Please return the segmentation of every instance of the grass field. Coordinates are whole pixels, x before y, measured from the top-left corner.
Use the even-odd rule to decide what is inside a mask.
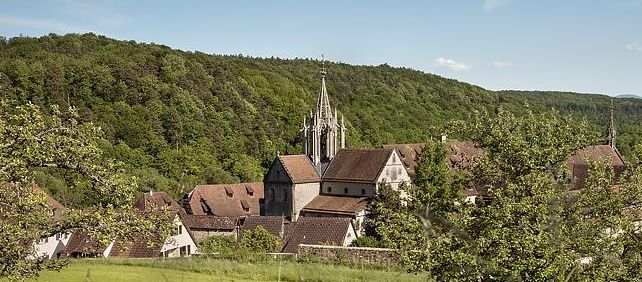
[[[70,265],[59,272],[46,271],[35,281],[89,281],[93,282],[114,281],[133,281],[137,282],[158,281],[282,281],[425,281],[430,280],[426,274],[410,274],[398,269],[378,269],[344,266],[319,263],[269,260],[257,262],[241,262],[219,259],[198,258],[197,259],[145,260],[116,260],[112,259],[80,260],[70,260]]]

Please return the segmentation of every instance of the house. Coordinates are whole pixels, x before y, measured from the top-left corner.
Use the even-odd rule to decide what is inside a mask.
[[[322,178],[321,193],[327,195],[347,196],[358,197],[370,197],[375,196],[381,183],[384,182],[390,185],[392,189],[398,190],[402,183],[410,184],[411,180],[407,170],[400,158],[397,150],[393,148],[384,148],[382,149],[342,149],[337,152],[324,174]]]
[[[474,158],[475,158],[483,154],[483,150],[479,148],[471,141],[464,141],[448,140],[444,137],[442,137],[442,143],[446,145],[452,152],[448,157],[448,165],[451,170],[455,170],[461,168],[469,168]],[[425,145],[424,143],[415,143],[413,144],[395,144],[383,145],[383,148],[393,148],[397,149],[403,162],[410,174],[414,174],[417,165],[423,149]]]
[[[36,256],[51,259],[58,259],[68,242],[71,236],[69,233],[57,233],[55,234],[41,239],[34,243],[34,251]],[[50,195],[46,193],[39,188],[33,189],[38,193],[45,194],[48,205],[51,209],[51,213],[54,221],[58,221],[62,220],[67,209]]]
[[[290,253],[296,253],[297,249],[300,244],[309,244],[339,246],[347,246],[358,237],[350,219],[345,217],[300,217],[295,223],[282,216],[254,216],[252,217],[247,217],[242,227],[242,233],[255,229],[260,226],[279,239],[282,244],[282,248],[281,252]]]
[[[288,155],[286,156],[277,156],[273,162],[264,179],[264,215],[274,216],[285,215],[296,221],[303,207],[319,195],[321,179],[315,167],[307,155]]]
[[[567,166],[571,175],[571,190],[581,190],[584,186],[587,178],[591,163],[594,162],[605,161],[609,163],[614,172],[616,179],[623,173],[626,167],[625,163],[616,146],[616,129],[615,124],[613,100],[611,100],[610,115],[610,119],[606,144],[588,146],[571,155],[567,161]]]
[[[571,190],[580,190],[584,187],[589,171],[591,162],[606,161],[610,163],[614,171],[616,177],[622,174],[625,169],[625,164],[623,159],[615,147],[608,145],[591,145],[580,150],[570,157],[567,162],[567,166],[571,174],[572,179],[571,186]]]
[[[184,214],[182,217],[184,225],[192,234],[197,244],[201,242],[205,239],[211,236],[231,236],[237,239],[239,231],[239,217],[222,217],[207,215],[198,215]]]
[[[182,199],[182,206],[187,214],[200,215],[210,215],[222,217],[243,217],[261,214],[261,202],[263,198],[264,191],[263,182],[256,182],[252,183],[223,184],[209,185],[196,185],[194,189]]]
[[[100,242],[84,233],[73,234],[70,239],[64,251],[64,256],[75,257],[111,257],[150,258],[163,257],[167,258],[174,257],[183,257],[190,256],[197,251],[195,239],[189,230],[184,226],[182,218],[185,214],[178,203],[173,200],[164,192],[150,192],[141,195],[136,201],[134,205],[138,210],[137,215],[149,212],[148,208],[154,205],[168,208],[174,229],[168,238],[163,238],[159,236],[149,239],[154,243],[151,247],[148,241],[141,238],[130,241],[114,240],[108,243]]]

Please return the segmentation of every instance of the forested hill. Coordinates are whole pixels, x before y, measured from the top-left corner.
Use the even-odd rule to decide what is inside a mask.
[[[319,61],[303,59],[291,60],[212,55],[198,52],[185,52],[158,45],[115,40],[91,34],[0,39],[0,93],[12,103],[32,102],[44,106],[55,104],[64,107],[71,105],[77,108],[84,120],[92,121],[102,127],[106,137],[101,147],[111,156],[124,162],[129,170],[141,178],[142,189],[164,190],[176,195],[189,190],[196,183],[214,183],[261,180],[263,172],[276,154],[299,153],[298,136],[303,117],[313,107],[320,84]],[[454,119],[466,119],[474,109],[504,107],[517,111],[521,111],[526,100],[532,108],[541,109],[558,108],[563,112],[589,116],[599,130],[605,130],[609,102],[606,96],[564,93],[492,92],[473,85],[414,70],[387,66],[354,66],[346,64],[327,63],[327,85],[332,105],[345,115],[348,128],[347,144],[352,147],[366,147],[389,143],[420,142],[439,133],[439,127]],[[640,137],[642,100],[626,99],[616,101],[621,152],[628,153],[636,135]],[[41,182],[54,191],[63,185],[64,175],[47,172],[41,175]],[[80,200],[69,194],[66,202],[75,203]]]

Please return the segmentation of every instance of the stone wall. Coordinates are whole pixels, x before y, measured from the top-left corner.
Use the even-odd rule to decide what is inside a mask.
[[[320,245],[310,245],[300,244],[297,250],[298,256],[301,257],[310,256],[326,260],[338,260],[351,263],[376,265],[385,266],[399,266],[395,250],[391,249],[379,248],[353,247],[332,246]]]

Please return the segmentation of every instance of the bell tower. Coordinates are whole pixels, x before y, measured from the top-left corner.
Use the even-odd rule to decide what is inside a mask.
[[[301,128],[304,153],[308,156],[320,174],[322,174],[327,166],[338,150],[345,147],[345,133],[346,129],[343,114],[339,125],[338,114],[336,108],[333,110],[330,105],[329,98],[326,86],[326,80],[327,71],[323,63],[320,71],[321,81],[321,85],[315,109],[311,110],[308,119],[304,117],[302,130]]]

